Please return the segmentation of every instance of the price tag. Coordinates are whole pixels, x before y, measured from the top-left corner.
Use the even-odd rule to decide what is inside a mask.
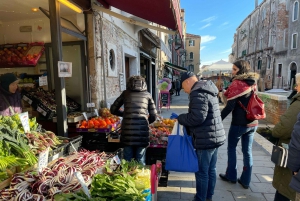
[[[29,112],[24,112],[26,113],[20,113],[19,116],[20,119],[25,133],[30,132],[29,118],[28,113]]]
[[[73,144],[71,143],[70,143],[72,148],[74,149],[75,153],[77,153],[77,151]]]
[[[84,112],[82,113],[86,121],[88,121],[88,118],[86,112]]]
[[[81,172],[75,172],[75,175],[80,183],[82,187],[84,192],[88,197],[89,198],[91,198],[91,196],[87,186],[82,176]]]
[[[99,116],[98,109],[94,109],[94,110],[96,114],[96,116]]]
[[[38,163],[38,172],[41,172],[43,168],[47,167],[48,163],[49,150],[49,146],[47,149],[39,154]]]
[[[39,77],[39,86],[47,86],[48,85],[47,76],[43,76]]]
[[[95,107],[95,103],[87,103],[87,107],[90,108]]]
[[[119,155],[117,155],[113,157],[114,161],[118,164],[122,163],[121,162],[118,156]]]
[[[39,123],[36,131],[40,132],[42,128],[42,125],[40,124]]]
[[[37,107],[37,111],[39,112],[44,116],[48,115],[47,114],[47,112],[43,110],[43,109],[38,106]]]

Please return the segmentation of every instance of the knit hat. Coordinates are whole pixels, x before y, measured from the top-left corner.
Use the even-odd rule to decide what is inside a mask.
[[[181,75],[181,79],[180,83],[181,81],[180,85],[182,88],[182,83],[187,79],[196,75],[192,72],[190,71],[187,72],[185,72]]]
[[[14,82],[18,80],[18,78],[12,73],[5,73],[7,74],[3,74],[0,78],[0,84],[3,89],[8,92],[9,92],[9,85]]]
[[[239,67],[239,72],[238,70],[237,75],[239,74],[243,74],[248,73],[251,69],[251,67],[248,61],[242,60],[238,60],[234,62],[233,65],[235,65],[238,69]]]

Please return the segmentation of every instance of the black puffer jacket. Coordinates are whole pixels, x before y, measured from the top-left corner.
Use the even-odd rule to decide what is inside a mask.
[[[189,133],[193,138],[194,148],[199,149],[211,149],[216,148],[224,144],[226,138],[221,117],[217,95],[219,92],[215,84],[211,81],[197,81],[194,85],[190,94],[190,99],[188,113],[179,115],[178,119],[179,123],[186,127]]]
[[[143,80],[136,78],[130,80],[126,90],[117,98],[113,104],[110,109],[111,113],[123,117],[121,128],[121,142],[126,146],[132,146],[147,147],[149,144],[149,139],[150,133],[149,128],[149,124],[156,120],[157,113],[155,105],[150,93],[147,90],[147,85]],[[122,105],[124,105],[124,112],[120,112],[119,110]],[[147,116],[149,112],[149,117]]]

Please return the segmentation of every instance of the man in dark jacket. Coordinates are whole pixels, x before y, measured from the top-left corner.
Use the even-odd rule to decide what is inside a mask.
[[[297,121],[295,125],[293,130],[291,139],[289,145],[288,157],[287,166],[292,172],[293,177],[289,185],[290,187],[296,191],[296,201],[300,200],[300,171],[299,173],[300,167],[300,162],[299,158],[300,154],[300,112],[297,117]]]
[[[124,147],[123,151],[125,160],[129,161],[133,158],[142,163],[145,164],[145,153],[146,149],[149,145],[150,139],[149,141],[150,135],[149,124],[153,123],[156,119],[157,115],[156,107],[153,100],[151,94],[147,90],[147,86],[144,78],[140,76],[131,76],[127,84],[127,89],[117,98],[113,104],[110,109],[111,113],[123,117],[121,128],[121,142],[123,143]],[[119,110],[122,105],[124,105],[124,113]]]
[[[219,91],[213,82],[211,81],[198,80],[193,72],[187,72],[182,74],[181,79],[182,86],[185,92],[189,94],[189,100],[190,98],[188,113],[179,115],[178,118],[178,122],[187,128],[188,132],[193,138],[193,144],[198,157],[199,167],[199,171],[195,173],[196,181],[196,190],[197,192],[194,198],[194,201],[199,201],[212,200],[216,181],[216,164],[218,147],[224,144],[226,139],[220,112],[219,107],[218,98],[217,96]]]

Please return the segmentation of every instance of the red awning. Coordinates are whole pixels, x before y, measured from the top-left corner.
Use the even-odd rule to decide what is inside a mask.
[[[100,3],[107,9],[112,6],[126,12],[146,20],[165,26],[170,29],[179,31],[180,36],[182,36],[181,19],[180,20],[181,14],[179,3],[178,0],[96,0]]]

